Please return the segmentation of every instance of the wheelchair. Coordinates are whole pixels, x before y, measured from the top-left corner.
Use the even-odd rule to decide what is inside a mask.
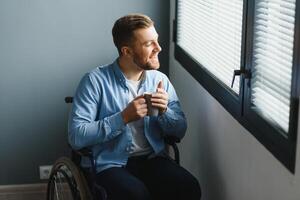
[[[96,172],[95,160],[92,151],[88,148],[84,148],[79,150],[75,150],[71,148],[71,157],[61,157],[55,161],[50,174],[47,187],[47,200],[110,200],[104,188],[95,182]],[[169,136],[165,138],[165,143],[173,149],[173,155],[174,161],[178,164],[180,163],[179,156],[179,151],[176,143],[180,143],[180,139],[173,137]],[[91,168],[87,169],[80,166],[81,158],[84,157],[88,157],[91,163]],[[66,97],[65,100],[66,103],[73,103],[73,97]]]

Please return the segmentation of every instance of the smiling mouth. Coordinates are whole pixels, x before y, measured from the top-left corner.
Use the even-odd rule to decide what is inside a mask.
[[[153,55],[155,56],[151,56],[150,59],[153,60],[158,60],[158,55]]]
[[[154,57],[150,59],[150,63],[151,61],[154,65],[154,63],[159,63],[159,61],[158,57]]]

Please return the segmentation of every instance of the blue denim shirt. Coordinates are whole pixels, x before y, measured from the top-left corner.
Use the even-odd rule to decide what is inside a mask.
[[[82,79],[77,89],[70,114],[68,127],[69,141],[73,149],[80,149],[84,147],[90,147],[96,160],[97,173],[111,167],[120,167],[126,165],[132,145],[132,133],[130,128],[123,121],[121,114],[123,110],[129,103],[127,81],[118,64],[118,59],[114,63],[98,67],[85,75]],[[187,127],[184,114],[181,110],[179,101],[173,86],[164,74],[155,70],[147,70],[140,85],[144,91],[151,92],[156,92],[156,88],[160,80],[163,80],[164,90],[169,94],[169,99],[167,111],[161,115],[157,116],[148,116],[144,117],[144,133],[155,154],[161,153],[164,149],[165,145],[163,139],[164,135],[174,135],[181,139],[184,135]],[[88,158],[83,158],[81,163],[83,167],[89,167],[90,165]]]

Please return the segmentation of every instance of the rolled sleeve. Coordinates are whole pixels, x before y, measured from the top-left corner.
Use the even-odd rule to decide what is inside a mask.
[[[186,119],[184,114],[181,110],[180,107],[179,102],[173,102],[168,106],[167,111],[158,117],[158,122],[163,131],[164,134],[167,135],[171,135],[175,136],[180,139],[184,137],[187,128],[187,124]]]

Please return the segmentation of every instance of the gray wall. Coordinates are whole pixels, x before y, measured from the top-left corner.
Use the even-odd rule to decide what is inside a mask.
[[[188,131],[186,136],[180,146],[182,164],[198,178],[202,186],[203,196],[202,200],[300,200],[300,137],[298,137],[298,144],[296,163],[296,172],[294,176],[267,150],[246,130],[213,98],[174,58],[174,47],[172,43],[170,50],[170,77],[177,91],[188,120]],[[174,0],[171,0],[171,21],[174,17]],[[298,127],[298,136],[300,136],[300,132]]]
[[[65,96],[73,94],[78,83],[83,74],[98,65],[112,62],[117,55],[111,36],[111,29],[114,21],[119,17],[131,12],[139,12],[147,14],[155,20],[164,51],[161,53],[162,71],[168,71],[169,25],[169,1],[151,0],[52,0],[45,1],[37,0],[0,0],[0,7],[0,185],[13,184],[35,183],[40,181],[39,177],[38,166],[52,164],[54,160],[60,156],[68,153],[66,128],[68,107],[63,100]]]

